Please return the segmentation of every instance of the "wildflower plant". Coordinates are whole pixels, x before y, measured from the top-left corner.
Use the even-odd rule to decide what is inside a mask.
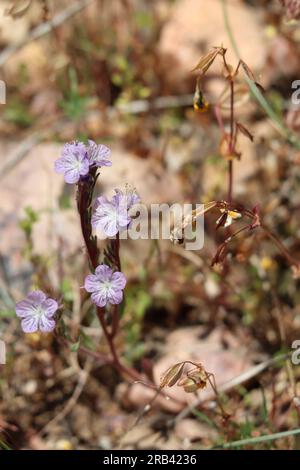
[[[131,224],[130,210],[135,204],[139,203],[140,199],[138,195],[132,190],[128,190],[124,192],[119,189],[115,189],[115,195],[110,200],[104,196],[97,197],[94,207],[94,211],[92,217],[92,225],[94,229],[104,232],[104,234],[110,237],[117,235],[121,231],[127,229]]]
[[[39,331],[45,333],[53,331],[56,325],[55,318],[56,311],[58,310],[58,304],[56,300],[47,297],[45,293],[39,290],[36,290],[29,293],[25,299],[16,304],[16,315],[21,318],[21,324],[22,330],[26,333],[33,333]]]
[[[120,373],[134,380],[144,379],[142,375],[133,368],[123,363],[116,348],[116,337],[119,331],[120,313],[119,306],[123,303],[127,279],[122,270],[120,251],[120,234],[132,225],[131,209],[141,201],[136,191],[128,187],[124,190],[116,189],[114,194],[110,199],[102,195],[94,200],[94,191],[97,180],[103,168],[111,166],[111,150],[106,146],[88,139],[87,143],[76,141],[65,144],[60,157],[55,161],[55,171],[63,175],[66,183],[76,185],[77,190],[76,194],[77,206],[86,255],[86,262],[90,270],[84,281],[83,287],[94,305],[98,319],[108,346],[109,354],[104,355],[80,346],[82,351],[110,364]],[[228,163],[228,179],[224,199],[210,201],[185,216],[173,229],[171,238],[174,243],[184,243],[184,230],[193,225],[197,219],[210,213],[216,213],[216,230],[224,230],[225,235],[211,262],[212,265],[225,262],[230,242],[241,234],[248,236],[259,228],[275,244],[295,271],[299,271],[299,262],[293,258],[280,240],[265,224],[258,205],[255,200],[250,208],[234,200],[233,187],[233,177],[234,165],[243,157],[237,146],[237,138],[239,134],[253,141],[254,137],[247,127],[235,118],[237,78],[241,70],[258,86],[253,74],[245,62],[240,60],[234,69],[227,61],[225,47],[215,47],[200,60],[194,70],[197,74],[194,106],[195,112],[206,112],[209,108],[213,109],[220,131],[219,153]],[[60,321],[58,313],[59,307],[58,302],[39,289],[29,293],[27,297],[16,305],[16,315],[21,318],[21,327],[25,333],[40,332],[45,333],[54,332],[58,333]],[[188,393],[196,393],[210,384],[215,393],[224,420],[228,418],[218,397],[213,374],[206,371],[201,364],[186,361],[172,365],[164,374],[159,387],[151,403],[159,393],[164,394],[165,387],[179,386]],[[224,70],[225,87],[216,103],[211,105],[204,97],[201,87],[202,78],[216,59],[220,59]],[[223,109],[229,98],[229,127],[224,124]],[[103,234],[108,237],[105,249],[101,251],[98,245],[98,237]],[[146,385],[154,386],[149,380]],[[64,340],[69,338],[62,335]],[[147,410],[151,408],[149,403]]]
[[[262,87],[256,80],[253,73],[247,64],[241,58],[235,68],[228,62],[226,57],[227,49],[222,46],[214,48],[202,57],[192,71],[197,74],[194,101],[194,108],[196,112],[206,112],[212,107],[220,130],[219,154],[228,162],[227,181],[227,195],[225,199],[206,203],[200,213],[194,211],[185,218],[180,226],[175,226],[170,239],[176,243],[184,243],[184,237],[179,239],[178,235],[186,226],[195,222],[197,218],[217,209],[220,214],[216,221],[216,229],[225,228],[227,235],[224,242],[220,244],[215,255],[212,260],[211,265],[218,264],[225,262],[229,244],[234,238],[243,234],[251,234],[256,229],[260,228],[270,240],[274,243],[291,267],[296,276],[299,272],[299,261],[294,259],[277,236],[269,228],[262,220],[258,203],[252,208],[248,208],[234,200],[233,189],[233,180],[234,164],[241,160],[242,155],[237,146],[237,140],[239,134],[253,142],[254,137],[251,131],[243,124],[236,119],[235,112],[237,105],[247,101],[247,92],[240,82],[240,72],[243,71],[247,80],[251,81],[259,90],[264,91]],[[223,70],[224,88],[215,103],[208,103],[204,96],[201,86],[202,80],[212,65],[216,60],[220,60]],[[228,234],[228,228],[238,221],[245,222],[243,226]],[[222,112],[229,109],[229,130],[225,124]],[[238,93],[239,99],[235,98]]]
[[[91,140],[86,143],[76,141],[65,145],[61,156],[55,163],[55,170],[59,173],[64,173],[66,183],[73,181],[77,186],[77,207],[81,224],[81,229],[86,249],[87,259],[91,272],[85,279],[84,288],[91,296],[91,301],[95,304],[97,316],[102,328],[110,350],[110,356],[105,359],[122,373],[135,379],[140,376],[136,371],[122,364],[115,348],[114,339],[118,331],[120,313],[118,307],[123,300],[123,293],[126,283],[126,278],[121,269],[119,232],[130,225],[131,219],[128,213],[133,204],[140,200],[135,192],[124,192],[118,188],[115,193],[111,200],[102,195],[93,201],[94,189],[102,167],[109,167],[113,164],[110,159],[111,153],[110,149],[103,144],[97,144]],[[97,236],[93,234],[93,230],[101,229],[104,234],[109,237],[115,237],[108,240],[106,249],[101,254],[97,241]]]
[[[99,307],[105,307],[109,303],[115,305],[120,304],[123,299],[123,290],[126,284],[126,280],[125,275],[121,272],[113,272],[111,268],[105,264],[101,264],[96,268],[95,273],[87,276],[84,285],[86,291],[91,293],[92,302]]]
[[[78,182],[82,176],[86,176],[89,171],[89,160],[87,156],[86,146],[81,142],[71,142],[73,143],[68,143],[64,146],[61,157],[55,162],[55,169],[57,173],[62,173],[64,176],[65,182],[69,184],[73,184]]]

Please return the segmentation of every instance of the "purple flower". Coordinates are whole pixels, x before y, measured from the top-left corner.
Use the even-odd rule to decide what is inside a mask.
[[[89,139],[87,147],[86,145],[87,156],[89,161],[90,166],[96,165],[94,166],[98,167],[107,166],[111,166],[112,162],[109,160],[111,152],[109,148],[106,146],[102,144],[97,145],[94,141],[90,140]]]
[[[22,328],[25,333],[32,333],[39,330],[42,332],[49,332],[54,330],[55,326],[55,321],[53,318],[58,308],[57,302],[51,298],[47,298],[45,294],[41,290],[36,290],[29,293],[25,299],[16,304],[16,313],[18,317],[22,318],[21,325]]]
[[[93,166],[100,167],[113,165],[109,159],[111,152],[109,148],[102,144],[97,144],[90,139],[86,145],[82,142],[77,141],[65,144],[62,151],[61,157],[55,161],[55,169],[57,173],[63,173],[66,182],[72,184],[78,182],[82,176],[86,176],[89,171],[89,167]]]
[[[123,296],[123,290],[126,284],[126,280],[125,275],[121,272],[113,272],[111,268],[104,264],[100,264],[96,269],[94,274],[89,275],[86,277],[84,286],[86,291],[92,293],[91,298],[93,302],[99,307],[104,307],[108,303],[114,304],[118,304],[122,302]]]
[[[97,198],[94,208],[94,212],[92,216],[92,226],[97,230],[101,230],[108,236],[115,236],[120,231],[127,228],[131,224],[131,219],[129,212],[133,205],[137,204],[140,200],[139,196],[132,190],[125,193],[118,189],[115,189],[115,194],[110,201],[104,196]]]
[[[86,148],[85,144],[81,142],[76,141],[74,142],[65,144],[63,148],[61,157],[55,161],[55,171],[58,173],[63,173],[66,182],[70,184],[78,182],[81,176],[85,176],[89,171],[89,161],[87,155]]]

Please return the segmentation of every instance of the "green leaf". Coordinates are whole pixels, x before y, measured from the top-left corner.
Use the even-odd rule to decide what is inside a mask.
[[[80,346],[81,341],[81,337],[79,335],[79,340],[76,342],[70,345],[70,350],[73,352],[77,352]]]
[[[8,311],[0,311],[0,318],[13,318],[17,315],[16,314],[14,310],[10,310]]]

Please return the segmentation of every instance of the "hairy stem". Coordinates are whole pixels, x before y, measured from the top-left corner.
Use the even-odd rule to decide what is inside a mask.
[[[90,265],[94,270],[98,266],[100,253],[97,244],[97,238],[92,235],[91,214],[92,210],[91,206],[92,202],[94,188],[97,180],[97,168],[91,168],[88,177],[79,182],[78,186],[77,201],[78,211],[80,216],[81,228],[83,237],[88,255]],[[121,372],[135,380],[139,380],[141,378],[138,372],[131,368],[124,366],[120,361],[113,340],[117,332],[119,323],[119,314],[117,306],[114,307],[113,314],[112,329],[109,331],[105,318],[106,313],[105,308],[97,307],[97,315],[105,337],[109,347],[112,358],[111,365]],[[121,265],[119,253],[119,249],[120,243],[118,234],[116,239],[112,240],[113,244],[115,263],[118,270],[121,270]]]

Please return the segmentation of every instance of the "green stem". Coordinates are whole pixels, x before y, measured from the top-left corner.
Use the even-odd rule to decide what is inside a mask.
[[[213,447],[213,449],[218,449],[216,448],[225,449],[229,449],[234,447],[238,447],[247,445],[251,445],[270,441],[287,437],[300,434],[300,428],[297,429],[288,431],[287,431],[261,436],[250,438],[240,440],[227,443]]]

